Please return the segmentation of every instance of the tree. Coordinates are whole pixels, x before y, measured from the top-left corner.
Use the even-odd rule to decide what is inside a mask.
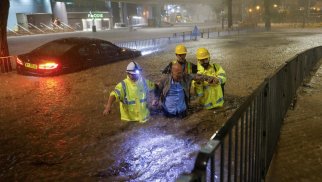
[[[7,25],[9,10],[10,4],[9,0],[0,0],[0,57],[4,57],[9,55],[8,45],[7,40]]]

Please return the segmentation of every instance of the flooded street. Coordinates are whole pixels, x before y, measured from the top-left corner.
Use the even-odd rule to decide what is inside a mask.
[[[220,64],[226,71],[228,79],[225,88],[225,105],[223,110],[201,110],[194,105],[194,109],[190,111],[189,116],[183,119],[170,119],[158,114],[153,115],[149,122],[144,124],[122,122],[119,117],[119,105],[115,103],[111,114],[104,117],[102,113],[110,92],[118,82],[125,78],[125,69],[129,60],[111,64],[74,73],[52,77],[38,77],[18,75],[14,72],[0,75],[0,134],[0,181],[174,181],[180,174],[191,171],[197,153],[201,146],[206,143],[215,131],[221,127],[226,120],[245,99],[267,76],[273,72],[288,59],[307,49],[322,45],[322,29],[300,30],[286,30],[229,36],[212,39],[201,39],[197,41],[184,43],[188,49],[187,59],[196,63],[195,54],[197,48],[204,47],[209,49],[212,61]],[[143,74],[149,79],[155,81],[161,76],[160,70],[176,57],[173,51],[175,45],[171,45],[165,51],[141,57],[135,60],[143,67]]]

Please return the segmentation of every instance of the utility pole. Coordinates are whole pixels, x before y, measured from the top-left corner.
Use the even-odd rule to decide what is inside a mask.
[[[302,27],[305,28],[306,23],[310,13],[310,9],[309,11],[311,5],[311,1],[309,0],[307,0],[305,6],[305,11],[303,15],[303,23]]]
[[[232,0],[227,0],[228,10],[228,28],[231,28],[233,24],[232,17]]]
[[[270,31],[271,29],[271,15],[270,11],[271,5],[271,0],[264,0],[264,9],[265,13],[264,17],[265,21],[265,29],[266,31]]]

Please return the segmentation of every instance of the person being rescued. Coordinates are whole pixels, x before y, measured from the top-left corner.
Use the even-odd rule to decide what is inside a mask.
[[[205,48],[198,48],[196,54],[198,70],[197,74],[198,73],[199,74],[216,77],[215,78],[217,79],[213,79],[210,81],[201,81],[203,82],[197,81],[193,82],[193,85],[200,104],[206,109],[211,109],[215,108],[222,107],[224,103],[224,86],[226,82],[227,79],[225,71],[219,64],[213,63],[215,64],[210,64],[210,55],[209,51]]]
[[[182,118],[187,116],[187,110],[189,105],[190,99],[190,91],[192,80],[203,82],[203,81],[214,82],[215,77],[204,75],[191,74],[187,74],[183,72],[182,67],[180,63],[173,63],[171,66],[171,74],[164,75],[156,84],[156,97],[161,101],[160,105],[163,112],[166,117],[175,117]],[[154,105],[159,104],[158,102],[154,102]]]

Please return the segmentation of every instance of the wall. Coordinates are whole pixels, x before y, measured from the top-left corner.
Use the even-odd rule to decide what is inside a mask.
[[[30,14],[45,13],[52,14],[50,0],[10,0],[10,6],[8,19],[8,23],[7,27],[11,29],[16,29],[17,27],[17,18],[16,14],[18,13],[22,13],[27,15]]]

